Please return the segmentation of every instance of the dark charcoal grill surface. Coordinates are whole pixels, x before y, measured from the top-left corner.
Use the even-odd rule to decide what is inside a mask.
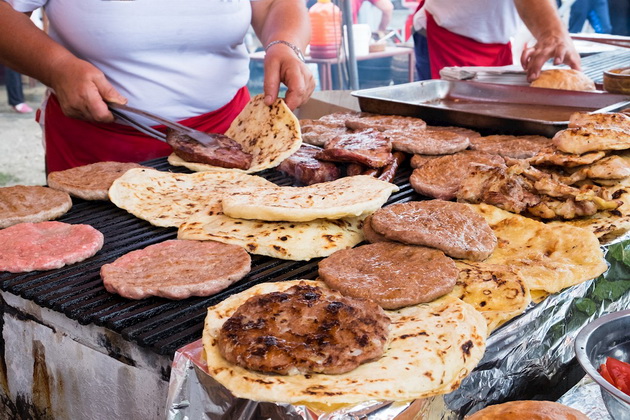
[[[152,244],[176,238],[177,229],[157,227],[128,213],[109,202],[75,200],[72,209],[58,221],[75,224],[89,224],[103,233],[105,238],[104,246],[95,256],[85,261],[56,270],[17,274],[2,272],[0,278],[1,289],[35,302],[39,305],[62,313],[82,324],[94,324],[105,327],[119,333],[126,339],[159,354],[173,356],[177,349],[200,338],[207,308],[255,284],[296,279],[316,279],[318,260],[305,261],[289,261],[260,256],[252,255],[252,269],[249,275],[223,292],[210,297],[191,298],[177,301],[154,297],[137,301],[124,298],[106,291],[100,278],[100,267],[135,249],[140,249]],[[402,169],[394,181],[401,189],[390,197],[389,203],[402,202],[420,198],[409,185],[408,180],[411,169],[407,166]],[[279,172],[271,170],[260,175],[280,185],[290,185],[293,181]],[[177,172],[189,172],[181,168],[172,167],[163,158],[145,163],[159,170]]]

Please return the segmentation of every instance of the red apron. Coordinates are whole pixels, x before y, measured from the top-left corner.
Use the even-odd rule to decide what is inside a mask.
[[[513,64],[513,61],[510,42],[503,44],[484,44],[467,37],[455,34],[439,26],[430,13],[426,13],[427,17],[427,38],[431,71],[431,77],[434,79],[440,79],[439,71],[445,67],[458,66],[501,66]]]
[[[51,94],[46,103],[44,117],[45,160],[47,173],[101,161],[140,162],[169,155],[172,151],[169,145],[138,131],[133,127],[116,123],[93,123],[64,116],[55,94]],[[247,87],[242,87],[231,101],[220,109],[205,114],[179,121],[182,124],[203,132],[224,133],[249,100],[250,96]],[[165,132],[167,127],[156,125],[156,129]]]

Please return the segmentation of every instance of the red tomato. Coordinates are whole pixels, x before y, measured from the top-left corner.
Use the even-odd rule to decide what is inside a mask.
[[[603,378],[613,385],[615,385],[615,383],[609,373],[607,369],[607,367],[605,363],[603,363],[598,370],[598,371]]]
[[[613,380],[613,384],[619,389],[626,394],[630,395],[630,364],[626,363],[610,357],[608,357],[606,361],[606,367],[609,374]]]

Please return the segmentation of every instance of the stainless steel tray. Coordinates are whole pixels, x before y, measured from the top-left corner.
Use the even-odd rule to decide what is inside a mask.
[[[551,137],[558,131],[567,127],[569,116],[575,111],[615,111],[630,106],[630,96],[595,92],[581,92],[466,81],[431,80],[355,91],[351,94],[357,97],[362,111],[383,114],[421,117],[430,125],[456,125],[480,130],[489,134],[537,134]]]

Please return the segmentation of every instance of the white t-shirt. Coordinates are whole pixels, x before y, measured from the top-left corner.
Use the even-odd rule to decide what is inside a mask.
[[[520,19],[513,0],[426,0],[423,8],[414,15],[414,28],[418,30],[426,27],[426,14],[422,11],[429,11],[438,25],[456,34],[468,37],[482,43],[507,43],[517,31]]]
[[[129,100],[129,105],[155,113],[169,119],[179,120],[213,111],[228,103],[239,89],[247,83],[249,76],[249,56],[243,41],[251,21],[251,6],[249,0],[6,0],[16,11],[29,12],[43,6],[50,23],[49,35],[77,56],[90,62],[103,71],[115,88]]]

